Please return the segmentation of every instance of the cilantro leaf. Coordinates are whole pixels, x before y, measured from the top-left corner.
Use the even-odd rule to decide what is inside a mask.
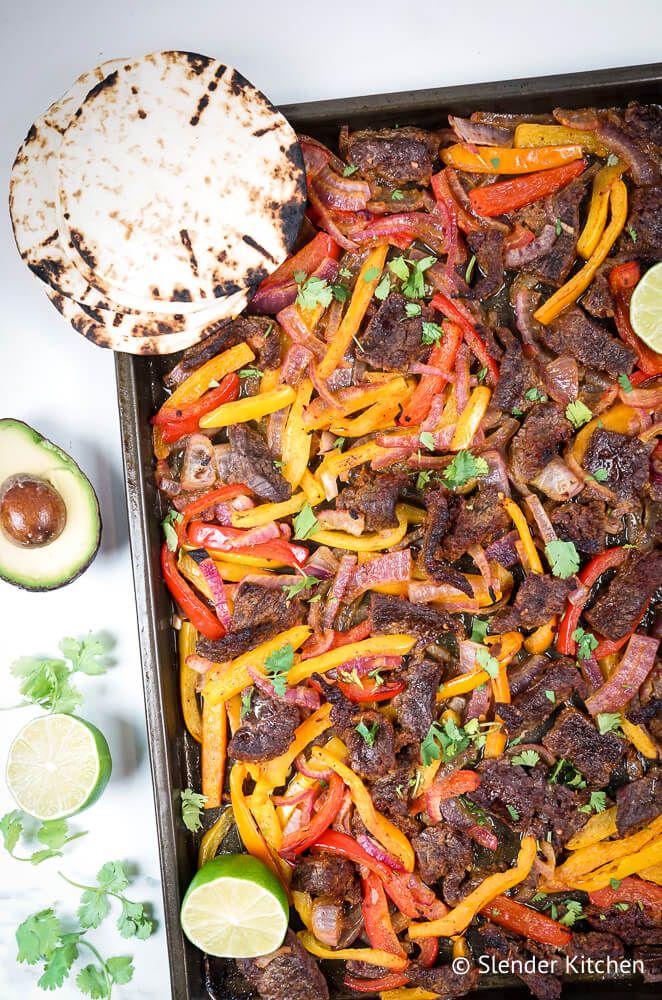
[[[580,562],[578,553],[573,542],[559,539],[554,539],[545,545],[545,552],[552,571],[553,575],[562,579],[566,579],[574,575],[579,570]]]
[[[560,236],[562,232],[562,223],[560,218],[556,216],[555,223],[555,232],[557,236]]]
[[[489,628],[489,623],[473,616],[472,621],[471,641],[479,643],[483,643],[487,635]]]
[[[564,915],[560,918],[559,922],[565,926],[573,926],[577,920],[582,918],[583,907],[580,902],[573,900],[569,900],[564,903],[566,911]]]
[[[612,153],[611,152],[607,158],[606,165],[609,166],[614,166],[619,164],[619,157]]]
[[[372,747],[374,745],[379,728],[379,723],[375,722],[367,726],[362,719],[355,728],[357,732],[361,736],[368,747]]]
[[[499,673],[499,667],[498,660],[491,655],[487,647],[481,646],[476,652],[476,664],[488,673],[491,678],[496,678]]]
[[[166,516],[161,523],[163,529],[166,542],[169,551],[176,551],[178,547],[179,541],[175,525],[183,519],[182,514],[173,509]]]
[[[409,266],[405,258],[401,255],[389,261],[388,266],[389,270],[397,276],[402,281],[406,281],[409,277]]]
[[[490,159],[490,164],[491,162],[492,166],[498,169],[500,165],[500,159],[497,157]]]
[[[246,687],[241,693],[241,701],[240,718],[242,722],[246,715],[250,712],[252,699],[253,689],[252,687]]]
[[[408,318],[415,318],[420,316],[422,311],[422,307],[419,303],[407,302],[405,305],[405,313]]]
[[[391,282],[390,275],[385,271],[374,291],[375,298],[381,301],[385,300],[389,295],[391,288]]]
[[[16,931],[16,939],[18,947],[17,962],[33,965],[43,958],[48,958],[57,946],[61,931],[61,924],[51,907],[40,911],[30,916],[20,924]]]
[[[363,279],[365,283],[371,283],[379,276],[380,272],[380,268],[374,266],[367,269],[363,275]]]
[[[303,591],[320,583],[318,577],[303,575],[293,584],[283,586],[283,590],[286,595],[286,599],[288,602]]]
[[[12,854],[17,844],[23,829],[23,824],[22,813],[18,810],[14,810],[1,817],[0,821],[0,833],[2,836],[5,849]]]
[[[606,793],[603,791],[594,791],[590,793],[589,802],[585,805],[580,807],[579,811],[583,813],[589,813],[593,812],[598,813],[605,811],[606,807]]]
[[[638,239],[638,235],[637,231],[633,225],[629,224],[626,228],[626,232],[627,232],[633,244],[636,244]]]
[[[290,644],[286,644],[270,654],[265,661],[265,667],[268,675],[274,687],[275,692],[281,697],[285,694],[287,685],[286,682],[287,674],[293,665],[294,649]]]
[[[593,652],[598,647],[598,641],[592,633],[586,632],[583,628],[579,627],[572,632],[572,639],[578,644],[577,654],[577,658],[581,660],[586,660],[590,658]]]
[[[132,960],[130,956],[117,956],[107,959],[106,964],[106,968],[114,983],[121,985],[127,984],[133,978],[134,972],[134,968]]]
[[[80,672],[90,675],[96,675],[106,672],[107,664],[104,659],[112,647],[112,641],[104,633],[90,634],[80,641],[70,637],[66,637],[59,643],[59,647],[65,658],[71,661],[73,671]]]
[[[319,304],[326,308],[330,305],[333,298],[333,292],[327,280],[319,278],[313,275],[306,277],[305,272],[296,272],[294,276],[298,287],[298,291],[295,302],[301,309],[312,309]]]
[[[425,486],[430,480],[432,476],[432,472],[429,470],[422,470],[417,474],[416,485],[416,489],[421,491]]]
[[[435,451],[435,446],[434,435],[429,431],[421,431],[419,435],[419,441],[427,450],[431,451]]]
[[[14,676],[22,679],[19,691],[28,701],[38,705],[51,712],[57,711],[67,713],[74,711],[82,702],[82,695],[70,682],[71,671],[64,660],[42,659],[23,657],[15,661],[11,666],[11,671]]]
[[[540,759],[540,756],[538,752],[534,750],[523,750],[520,754],[511,757],[511,763],[514,765],[518,765],[528,767],[534,767]]]
[[[620,731],[622,719],[620,711],[613,713],[601,713],[596,716],[596,720],[599,732],[602,734],[613,732]]]
[[[331,285],[333,296],[338,302],[346,302],[350,296],[350,289],[344,283],[335,283]]]
[[[548,398],[546,394],[536,387],[532,387],[525,392],[525,398],[530,401],[546,402]]]
[[[432,265],[436,263],[436,258],[431,255],[420,260],[414,261],[409,261],[410,271],[409,275],[402,288],[402,292],[407,298],[414,299],[419,299],[423,297],[425,293],[425,285],[424,274]]]
[[[201,814],[207,799],[205,795],[197,793],[190,788],[187,788],[181,791],[181,813],[184,824],[189,831],[196,832],[202,828]]]
[[[421,342],[426,345],[433,344],[438,344],[443,335],[442,329],[440,325],[434,322],[422,321],[422,331]]]
[[[394,189],[391,193],[391,200],[396,201],[400,201],[404,200],[405,196],[403,191],[398,189]]]
[[[426,735],[421,744],[420,752],[423,765],[427,766],[441,757],[441,747],[440,738],[441,730],[438,723],[433,722],[430,726]]]
[[[515,807],[510,804],[506,804],[506,808],[513,821],[519,821],[520,815],[518,811]]]
[[[68,828],[66,820],[62,819],[58,820],[52,820],[43,822],[37,833],[37,839],[48,847],[57,850],[64,846],[71,839],[68,835]]]
[[[307,538],[318,531],[320,526],[318,521],[311,507],[310,503],[305,503],[302,509],[293,519],[294,533],[294,538],[298,540],[302,540]]]
[[[610,886],[613,890],[617,890],[620,886],[622,880],[614,878],[610,878]]]
[[[343,170],[343,176],[346,177],[352,176],[358,169],[358,166],[353,164],[347,164]]]
[[[578,429],[591,420],[593,416],[592,412],[581,400],[575,400],[567,405],[565,412],[565,416],[575,429]]]
[[[37,986],[44,990],[54,990],[61,987],[68,976],[74,962],[78,956],[78,948],[75,942],[68,942],[55,949],[47,960]]]
[[[141,939],[145,939],[150,936],[153,928],[152,921],[146,917],[143,903],[132,902],[123,897],[122,902],[122,911],[116,925],[122,937],[128,938],[135,936]]]
[[[545,689],[545,696],[552,704],[556,704],[556,693],[550,689]]]
[[[76,978],[76,984],[83,993],[95,1000],[103,1000],[109,996],[109,981],[104,968],[95,964],[89,964],[80,970]]]
[[[99,926],[106,917],[110,911],[110,905],[108,899],[104,893],[97,889],[86,889],[82,894],[80,903],[77,912],[78,918],[81,926],[85,928],[95,928]]]
[[[461,488],[474,478],[486,475],[488,471],[488,465],[485,459],[481,457],[474,457],[469,450],[460,450],[443,472],[443,478],[445,485],[451,489]]]
[[[633,387],[630,379],[627,374],[623,373],[619,375],[617,380],[620,387],[623,388],[626,393],[629,393],[633,391]]]
[[[600,467],[596,468],[593,474],[588,476],[587,478],[591,478],[598,482],[605,482],[609,479],[609,474],[606,468]]]
[[[242,378],[262,378],[264,373],[258,367],[250,366],[245,368],[239,369],[238,376]]]

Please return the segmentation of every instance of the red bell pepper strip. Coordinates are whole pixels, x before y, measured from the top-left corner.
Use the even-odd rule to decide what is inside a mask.
[[[585,163],[581,158],[558,167],[475,188],[468,194],[474,210],[480,215],[486,217],[499,216],[519,209],[559,190],[564,187],[583,172]]]
[[[304,829],[295,831],[284,836],[279,853],[285,857],[299,854],[315,843],[328,828],[335,819],[342,805],[344,794],[344,783],[338,775],[332,773],[329,778],[329,787],[325,797],[317,813],[314,814],[310,822]]]
[[[452,168],[447,167],[431,177],[431,185],[435,200],[444,202],[450,211],[454,213],[459,227],[466,233],[483,231],[485,227],[478,219],[471,216],[462,205],[460,205],[452,193],[448,179],[447,171]]]
[[[225,635],[226,630],[215,614],[203,602],[194,592],[179,572],[175,554],[168,549],[168,545],[164,541],[161,551],[161,565],[164,578],[169,591],[176,602],[189,619],[194,627],[207,638],[211,640],[219,639]]]
[[[161,436],[166,443],[171,443],[178,440],[185,435],[194,433],[198,430],[200,417],[223,403],[235,400],[239,396],[240,383],[238,375],[233,372],[224,377],[219,386],[208,391],[198,400],[180,409],[176,408],[162,408],[152,419],[153,424],[161,427]]]
[[[577,627],[591,588],[603,572],[621,564],[627,555],[627,551],[621,547],[615,547],[606,550],[590,561],[578,575],[579,581],[588,589],[584,599],[576,603],[568,602],[568,606],[558,630],[557,643],[557,649],[562,655],[576,656],[577,644],[572,636]]]
[[[409,402],[403,410],[398,420],[399,425],[417,425],[427,416],[434,398],[444,387],[449,379],[441,375],[423,374],[420,379]],[[448,321],[443,323],[443,337],[440,343],[431,352],[428,364],[450,374],[454,367],[456,355],[462,341],[462,330],[458,324]]]
[[[636,630],[639,626],[649,607],[651,601],[647,601],[642,613],[638,617],[635,623],[631,629],[627,634],[616,640],[604,639],[600,639],[597,646],[592,655],[597,659],[605,657],[617,652],[628,642]]]
[[[362,910],[365,930],[372,948],[384,951],[400,957],[405,958],[405,953],[399,941],[392,925],[387,898],[382,881],[378,875],[373,872],[366,871],[360,875],[363,893]]]
[[[625,902],[647,906],[657,909],[662,909],[662,887],[652,882],[633,876],[629,876],[621,880],[617,888],[610,886],[588,893],[591,904],[604,909],[609,907],[618,902]]]
[[[376,678],[364,677],[361,684],[337,680],[337,686],[347,699],[354,703],[386,701],[405,690],[405,681],[381,682]]]
[[[548,916],[503,895],[499,895],[487,905],[480,910],[481,914],[497,924],[538,942],[560,948],[565,946],[572,940],[572,933],[559,923]]]
[[[332,237],[325,233],[319,231],[313,239],[294,255],[289,258],[260,284],[251,302],[251,306],[259,311],[263,300],[268,298],[270,293],[277,289],[283,290],[289,289],[293,292],[292,302],[297,293],[297,287],[294,275],[298,272],[303,272],[308,276],[313,275],[327,260],[338,260],[341,248]]]
[[[425,807],[428,814],[433,823],[441,822],[440,802],[477,789],[480,784],[480,777],[477,772],[469,770],[459,770],[433,783],[425,796]]]
[[[408,977],[402,973],[391,973],[375,979],[364,979],[346,974],[344,980],[344,985],[358,992],[364,992],[373,994],[405,986],[409,983]]]
[[[315,841],[315,847],[320,850],[349,859],[384,878],[388,878],[392,870],[384,863],[373,857],[352,837],[340,831],[328,830]]]
[[[662,373],[662,356],[651,349],[641,341],[632,327],[629,315],[630,303],[634,289],[639,281],[641,274],[639,265],[635,260],[615,266],[609,273],[608,280],[614,301],[614,316],[619,336],[637,355],[639,368],[650,376]]]
[[[188,539],[193,545],[217,551],[230,551],[234,553],[275,560],[289,566],[302,566],[310,554],[305,547],[288,542],[281,538],[243,547],[237,544],[237,539],[246,534],[248,529],[240,529],[194,520],[189,526],[187,535]]]
[[[371,623],[369,619],[365,620],[347,631],[328,630],[318,635],[314,635],[309,638],[301,649],[303,659],[309,658],[350,643],[357,642],[369,637],[371,633]]]
[[[417,941],[420,951],[418,959],[419,964],[427,968],[434,966],[437,959],[439,948],[439,938],[424,938]]]
[[[497,363],[488,352],[486,345],[464,312],[445,295],[438,293],[433,296],[430,303],[432,307],[459,325],[467,345],[480,362],[483,367],[487,368],[488,380],[495,386],[499,377],[499,368]]]
[[[229,484],[213,490],[206,494],[194,500],[183,508],[181,519],[176,523],[176,527],[180,545],[185,543],[189,523],[196,515],[218,503],[235,498],[240,495],[245,495],[251,492],[248,487],[243,484]]]

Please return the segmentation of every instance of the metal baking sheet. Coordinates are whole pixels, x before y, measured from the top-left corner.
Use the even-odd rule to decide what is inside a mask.
[[[165,399],[160,377],[174,364],[177,356],[148,358],[116,354],[116,372],[130,534],[150,755],[157,824],[173,1000],[241,1000],[248,995],[234,974],[234,962],[207,961],[184,939],[178,922],[181,897],[197,867],[194,841],[180,820],[179,791],[195,781],[199,762],[197,745],[186,734],[180,708],[175,635],[170,625],[172,605],[160,578],[161,510],[154,481],[150,417]],[[447,112],[465,116],[476,110],[507,112],[549,112],[555,107],[618,106],[634,100],[659,102],[662,94],[662,63],[543,77],[288,105],[282,109],[297,130],[331,143],[343,122],[354,128],[402,125],[438,126]],[[657,994],[656,988],[639,983],[593,982],[590,987],[595,996],[612,1000],[647,1000]],[[529,994],[519,983],[502,981],[491,991],[495,1000]],[[586,995],[587,983],[575,982],[565,986],[564,997],[573,1000]],[[331,987],[334,1000],[347,994],[341,987]]]

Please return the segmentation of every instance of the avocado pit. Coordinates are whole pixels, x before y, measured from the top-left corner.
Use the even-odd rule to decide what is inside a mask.
[[[66,524],[67,511],[63,498],[50,482],[44,479],[24,474],[10,476],[0,487],[0,526],[5,535],[14,543],[24,547],[39,547],[49,544],[60,536]]]

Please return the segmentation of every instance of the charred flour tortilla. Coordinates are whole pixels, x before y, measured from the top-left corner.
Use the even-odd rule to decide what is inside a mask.
[[[293,130],[262,94],[233,69],[207,57],[181,52],[164,52],[126,62],[90,91],[64,133],[59,151],[59,192],[58,225],[66,252],[84,278],[108,299],[128,309],[173,312],[208,306],[216,299],[253,288],[282,262],[294,245],[305,208],[306,188],[301,154]]]

